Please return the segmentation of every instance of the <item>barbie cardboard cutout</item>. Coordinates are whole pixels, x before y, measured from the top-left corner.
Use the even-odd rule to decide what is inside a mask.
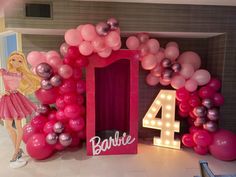
[[[19,52],[13,52],[9,57],[7,63],[7,70],[3,69],[0,69],[0,76],[2,76],[3,81],[5,89],[5,94],[1,97],[0,102],[0,118],[5,121],[5,126],[9,134],[14,146],[14,152],[12,158],[10,162],[10,168],[18,168],[23,166],[27,164],[26,160],[21,159],[23,152],[20,146],[22,140],[23,132],[22,123],[22,119],[30,115],[36,110],[36,106],[24,96],[32,93],[39,88],[39,78],[32,73],[28,68],[26,60],[24,54]],[[12,125],[14,120],[16,129],[14,129]]]

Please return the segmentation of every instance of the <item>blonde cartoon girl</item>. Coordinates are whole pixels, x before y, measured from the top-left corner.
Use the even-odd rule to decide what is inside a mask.
[[[36,106],[29,100],[24,96],[32,93],[39,88],[40,82],[39,78],[30,71],[27,64],[24,54],[20,52],[12,52],[7,61],[7,70],[3,69],[0,69],[0,76],[2,76],[3,81],[5,89],[5,94],[1,97],[0,102],[0,119],[4,120],[6,128],[9,134],[13,144],[14,148],[14,152],[12,158],[10,162],[10,167],[15,168],[21,167],[26,165],[27,161],[20,159],[23,152],[20,146],[22,140],[23,132],[22,123],[22,119],[30,115],[36,110]],[[14,129],[12,125],[14,120],[16,129]]]

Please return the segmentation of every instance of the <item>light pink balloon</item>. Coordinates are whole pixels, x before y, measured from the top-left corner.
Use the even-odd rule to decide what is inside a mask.
[[[35,67],[39,64],[45,62],[46,62],[46,60],[45,56],[41,53],[37,51],[34,51],[30,52],[27,56],[27,60],[30,65],[34,67]]]
[[[157,85],[158,84],[160,80],[159,77],[157,77],[153,75],[150,73],[149,73],[146,78],[146,81],[148,85],[153,86]]]
[[[87,56],[91,55],[93,53],[93,49],[94,50],[92,45],[91,42],[87,41],[83,41],[79,46],[79,50],[82,55]]]
[[[190,64],[181,64],[181,68],[180,75],[182,75],[185,79],[189,79],[194,73],[194,69],[192,65]]]
[[[165,57],[171,59],[172,61],[176,60],[179,55],[179,49],[174,46],[170,46],[166,48],[165,51]]]
[[[103,58],[106,58],[110,56],[112,52],[112,49],[108,47],[106,49],[100,52],[98,52],[98,55]]]
[[[160,77],[160,81],[159,81],[161,85],[166,86],[167,86],[172,82],[170,81],[166,81],[161,78]]]
[[[185,63],[186,64],[191,64],[194,68],[195,71],[200,68],[201,64],[201,60],[200,56],[196,53],[191,51],[187,51],[183,53],[179,56],[178,61],[181,64]]]
[[[178,89],[184,87],[185,85],[185,78],[184,77],[180,75],[178,75],[174,76],[171,80],[171,85],[174,89]]]
[[[166,45],[166,49],[167,48],[171,46],[174,47],[179,48],[178,44],[176,42],[170,41],[172,42],[168,42]]]
[[[52,57],[47,59],[47,63],[51,66],[52,66],[52,67],[55,73],[57,71],[59,67],[63,64],[63,60],[60,58],[56,57]]]
[[[113,47],[112,50],[116,51],[120,49],[122,45],[121,41],[117,46]]]
[[[91,43],[93,47],[95,52],[99,52],[105,49],[106,48],[105,39],[106,38],[97,36]]]
[[[77,29],[71,29],[67,30],[64,37],[67,44],[71,45],[72,46],[78,46],[83,40],[80,33]]]
[[[159,40],[154,39],[150,39],[147,41],[147,45],[149,49],[149,51],[151,54],[155,54],[159,51],[160,45],[158,41]]]
[[[198,83],[194,80],[192,79],[188,79],[190,80],[186,81],[185,85],[185,89],[190,92],[192,92],[196,91],[198,87]]]
[[[81,29],[82,29],[84,25],[79,25],[76,29],[78,30],[81,35]]]
[[[135,36],[131,36],[127,38],[129,39],[126,40],[126,44],[127,48],[131,50],[135,50],[139,48],[140,44],[140,43],[139,39]]]
[[[157,57],[155,55],[151,54],[148,55],[144,57],[143,58],[141,62],[142,67],[147,70],[151,70],[152,69],[156,66],[157,62]]]
[[[138,36],[139,41],[142,43],[146,43],[149,39],[149,35],[146,33],[139,33]]]
[[[106,44],[107,46],[112,48],[118,45],[120,42],[121,41],[119,33],[116,31],[111,31],[105,38]]]
[[[66,43],[62,43],[64,44],[61,44],[60,48],[60,52],[62,56],[64,56],[68,53],[67,52],[69,45]]]
[[[157,77],[160,77],[162,73],[163,69],[158,63],[151,71],[151,74]]]
[[[91,41],[93,40],[98,36],[96,32],[95,26],[91,24],[85,24],[87,25],[83,25],[81,29],[81,35],[83,39],[87,41]]]
[[[140,52],[141,57],[142,56],[146,56],[149,52],[149,49],[147,45],[145,44],[141,44],[139,48]]]
[[[211,77],[210,73],[206,70],[202,69],[195,71],[195,73],[193,75],[191,79],[195,79],[193,80],[197,81],[198,85],[200,86],[205,85],[210,81]]]
[[[52,57],[60,58],[60,56],[58,52],[51,50],[52,51],[48,51],[46,54],[47,59],[51,58]]]
[[[159,50],[157,54],[156,55],[157,59],[157,63],[161,63],[161,62],[165,57],[165,56],[164,52]]]
[[[65,79],[67,79],[71,77],[73,73],[73,69],[68,65],[61,65],[58,69],[58,74]]]

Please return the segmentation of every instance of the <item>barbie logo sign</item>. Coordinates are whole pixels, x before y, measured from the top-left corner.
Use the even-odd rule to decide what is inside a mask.
[[[109,138],[102,141],[101,142],[101,138],[98,136],[96,136],[90,139],[90,143],[92,144],[92,149],[93,155],[98,155],[102,152],[104,152],[112,148],[112,147],[116,147],[129,145],[133,143],[134,143],[135,139],[136,138],[132,138],[129,134],[127,137],[127,133],[126,135],[125,131],[121,137],[119,137],[119,133],[120,132],[116,131],[114,137],[109,137]]]

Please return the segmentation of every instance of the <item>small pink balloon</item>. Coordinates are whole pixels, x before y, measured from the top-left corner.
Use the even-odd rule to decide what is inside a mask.
[[[137,37],[135,36],[131,36],[127,38],[129,39],[126,40],[126,44],[127,48],[131,50],[135,50],[139,48],[140,44],[140,43]]]
[[[179,56],[178,61],[181,64],[185,63],[186,64],[191,64],[194,68],[194,70],[196,70],[200,68],[201,64],[201,60],[200,56],[196,53],[191,51],[187,51],[183,53]]]
[[[140,52],[141,57],[142,56],[146,56],[149,52],[149,49],[147,45],[145,44],[141,44],[139,48]]]
[[[67,30],[64,37],[67,44],[71,45],[72,46],[78,46],[83,40],[79,31],[75,29],[71,29]]]
[[[85,24],[87,25],[83,25],[83,27],[81,29],[81,35],[83,39],[87,41],[91,41],[95,39],[97,36],[96,30],[94,26],[95,25],[89,24]]]
[[[79,46],[79,50],[82,55],[87,56],[91,55],[92,54],[94,49],[91,43],[92,42],[87,41],[83,41]]]
[[[194,73],[194,69],[192,65],[190,64],[181,64],[181,68],[180,75],[182,75],[185,79],[189,79],[191,76],[192,78],[192,76]]]
[[[106,48],[106,49],[100,52],[98,52],[98,55],[103,58],[106,58],[110,56],[112,52],[112,49],[109,47]]]
[[[138,35],[138,39],[139,39],[141,43],[146,43],[149,39],[149,35],[146,33],[141,33],[139,34]]]
[[[153,86],[157,85],[158,84],[160,79],[158,79],[160,78],[153,75],[150,73],[149,73],[146,78],[146,81],[148,85]]]
[[[198,84],[195,80],[189,79],[190,80],[186,81],[185,85],[185,89],[190,92],[193,92],[197,90],[198,86]]]
[[[105,38],[106,44],[107,46],[112,48],[118,45],[120,42],[121,41],[119,33],[116,31],[111,31]]]
[[[202,155],[206,155],[207,154],[209,149],[207,148],[209,147],[200,146],[198,145],[194,147],[194,150],[197,154]]]
[[[160,45],[158,41],[159,40],[154,39],[150,39],[147,41],[147,45],[149,49],[149,51],[151,54],[155,54],[159,51]]]
[[[99,52],[105,49],[106,48],[105,39],[104,37],[98,37],[100,36],[97,37],[91,42],[95,52]]]
[[[144,57],[143,58],[141,62],[143,68],[147,70],[151,70],[152,69],[156,66],[157,62],[157,57],[155,56],[156,55],[150,54]]]
[[[170,46],[166,48],[165,51],[165,57],[171,59],[172,61],[176,60],[179,55],[179,49],[178,48],[173,46]]]
[[[206,70],[202,69],[198,70],[193,74],[193,75],[191,79],[195,79],[193,80],[197,81],[197,82],[199,86],[205,85],[210,81],[211,77],[210,73]]]
[[[170,47],[174,47],[179,48],[178,44],[176,42],[170,41],[172,42],[168,42],[166,45],[166,48]]]
[[[34,67],[35,67],[39,64],[45,62],[46,62],[46,57],[41,53],[37,51],[34,51],[30,52],[27,56],[27,60],[30,65]]]
[[[171,81],[171,85],[174,89],[178,89],[184,87],[185,85],[185,78],[184,77],[180,75],[177,75],[173,77]]]
[[[67,79],[71,77],[73,73],[73,69],[68,65],[61,65],[58,69],[58,74],[65,79]]]
[[[69,45],[66,43],[62,43],[64,44],[61,44],[60,48],[60,52],[62,56],[64,56],[68,53],[67,52]]]

